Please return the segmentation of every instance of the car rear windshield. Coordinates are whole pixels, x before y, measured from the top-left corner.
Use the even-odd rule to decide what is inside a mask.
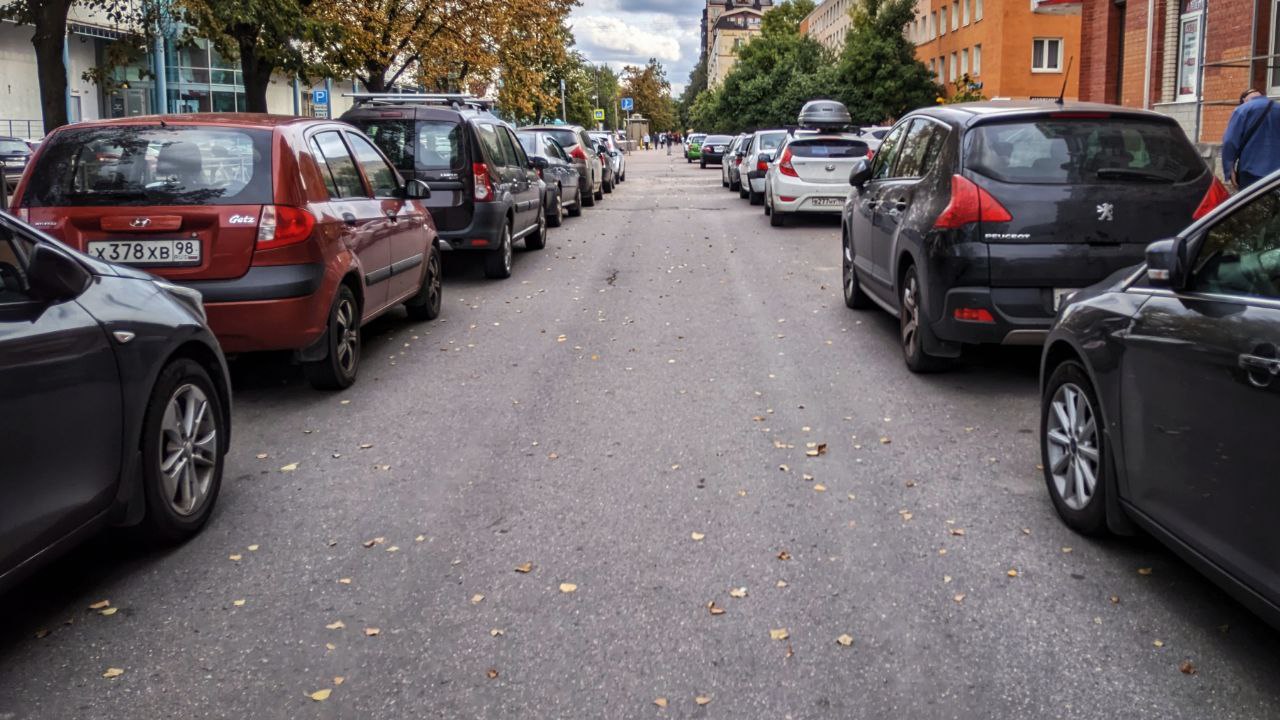
[[[38,166],[30,174],[30,187],[24,198],[25,207],[124,205],[270,204],[272,200],[270,130],[201,126],[139,126],[101,125],[70,129],[56,134],[42,153]]]
[[[705,138],[703,142],[709,145],[725,145],[732,141],[732,138],[728,136],[718,135],[713,135]]]
[[[560,144],[564,148],[568,149],[578,145],[579,141],[578,135],[575,131],[566,129],[562,130],[556,130],[544,131]]]
[[[0,139],[0,153],[8,154],[29,153],[30,149],[26,143],[20,140],[12,139]]]
[[[352,124],[367,133],[400,171],[462,171],[465,158],[462,150],[462,132],[458,123],[446,120],[399,120],[369,118],[352,120]]]
[[[1205,172],[1206,165],[1175,124],[1137,118],[1048,118],[1040,120],[981,125],[969,133],[965,163],[974,171],[1003,182],[1042,184],[1075,184],[1105,182],[1176,183],[1195,179]]]
[[[763,134],[758,137],[756,145],[753,149],[757,151],[770,151],[775,150],[780,146],[787,136],[786,132],[777,132],[773,133]]]
[[[868,147],[865,142],[852,139],[830,138],[823,138],[810,140],[795,140],[788,147],[794,156],[812,158],[853,158],[864,157],[867,153]]]

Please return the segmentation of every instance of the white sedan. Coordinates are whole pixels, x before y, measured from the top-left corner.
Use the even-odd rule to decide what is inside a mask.
[[[820,213],[839,214],[842,210],[849,188],[849,177],[856,161],[869,155],[867,143],[856,136],[846,133],[819,133],[800,131],[788,139],[779,149],[777,156],[771,159],[765,176],[764,209],[774,227],[783,225],[787,216],[794,213]]]

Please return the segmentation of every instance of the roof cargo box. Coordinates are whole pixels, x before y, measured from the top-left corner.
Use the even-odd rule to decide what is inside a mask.
[[[811,128],[840,128],[849,126],[853,123],[851,117],[846,107],[840,102],[832,100],[813,100],[805,104],[799,114],[798,120],[800,126]]]

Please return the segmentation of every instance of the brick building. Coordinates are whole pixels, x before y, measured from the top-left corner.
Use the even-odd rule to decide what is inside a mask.
[[[1274,61],[1280,53],[1280,27],[1275,26],[1276,0],[1082,0],[1083,45],[1080,82],[1082,99],[1155,109],[1176,118],[1193,141],[1199,142],[1207,156],[1215,153],[1241,91],[1252,86],[1274,97],[1280,96],[1280,64]]]

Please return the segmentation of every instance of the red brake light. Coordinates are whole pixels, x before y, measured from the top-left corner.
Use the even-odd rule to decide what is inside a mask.
[[[938,217],[934,225],[935,229],[955,229],[974,222],[1010,222],[1012,218],[1008,211],[992,196],[985,190],[966,178],[958,174],[952,176],[950,202]]]
[[[586,160],[586,154],[584,150],[578,145],[576,145],[570,150],[569,155],[573,158],[579,160]]]
[[[1230,197],[1229,193],[1226,187],[1215,177],[1214,177],[1206,194],[1193,214],[1193,219],[1198,219],[1207,214]]]
[[[954,312],[954,318],[959,321],[985,323],[994,323],[995,321],[991,313],[986,308],[956,308]]]
[[[484,163],[473,163],[474,189],[474,199],[479,202],[491,201],[495,199],[495,192],[488,166]]]
[[[256,244],[258,250],[277,248],[305,241],[310,237],[315,225],[315,217],[307,211],[297,207],[278,205],[264,205],[260,213]]]
[[[762,160],[758,160],[757,165],[757,172],[766,172],[768,169],[768,163]]]
[[[790,148],[788,146],[784,151],[779,163],[779,171],[784,175],[792,177],[799,177],[793,166],[791,161],[793,156]]]

